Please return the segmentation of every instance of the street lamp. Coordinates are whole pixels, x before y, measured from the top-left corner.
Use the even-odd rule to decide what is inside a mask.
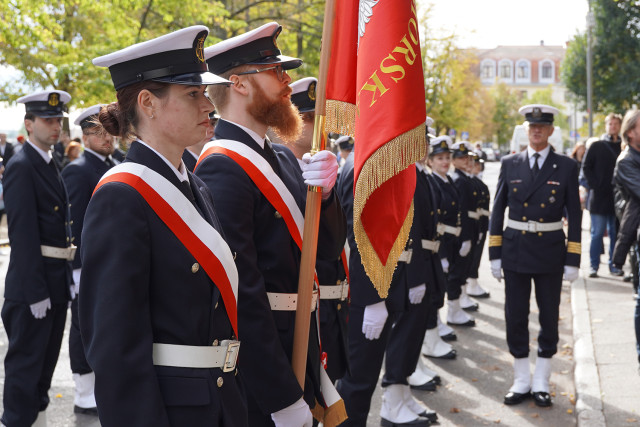
[[[591,34],[592,28],[595,28],[595,18],[591,8],[591,0],[589,0],[589,10],[587,16],[587,53],[586,57],[587,87],[587,108],[589,116],[589,137],[593,137],[593,114],[592,95],[593,91],[592,86],[592,63]]]

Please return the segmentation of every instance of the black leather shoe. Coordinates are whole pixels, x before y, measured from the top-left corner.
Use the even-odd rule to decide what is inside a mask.
[[[436,383],[435,378],[423,384],[419,385],[410,385],[410,388],[415,390],[426,391],[436,391],[438,383],[437,382]]]
[[[610,273],[611,275],[620,277],[624,276],[624,271],[617,267],[614,266],[610,267]]]
[[[533,392],[532,394],[535,404],[540,407],[548,407],[552,406],[552,402],[549,393],[545,392]]]
[[[457,339],[457,335],[453,332],[443,336],[440,336],[441,339],[446,342],[452,341],[456,341]]]
[[[477,303],[475,303],[470,306],[466,307],[461,307],[463,310],[468,311],[477,311],[479,308],[479,304]]]
[[[74,405],[74,413],[79,414],[89,415],[98,416],[98,412],[96,407],[87,408],[83,408],[76,405]]]
[[[426,410],[418,414],[421,417],[427,418],[428,419],[430,423],[434,423],[438,422],[438,417],[436,412],[431,410]]]
[[[449,360],[456,359],[457,355],[457,351],[454,349],[451,350],[451,351],[444,355],[440,356],[436,356],[428,355],[424,353],[422,353],[424,356],[435,359],[447,359]]]
[[[589,275],[590,278],[596,278],[598,277],[597,270],[591,269]]]
[[[531,397],[531,392],[522,393],[512,392],[510,391],[505,395],[504,400],[504,404],[509,405],[514,405],[522,403],[525,400]]]
[[[400,427],[404,426],[421,427],[427,427],[431,425],[430,419],[420,418],[407,422],[403,423],[395,423],[382,417],[380,426],[385,427]]]
[[[475,320],[470,320],[468,321],[460,324],[454,323],[447,321],[447,324],[450,326],[460,326],[469,327],[473,327],[476,325]]]
[[[488,292],[484,292],[484,293],[476,295],[471,294],[467,293],[470,297],[483,299],[490,298],[490,293]]]

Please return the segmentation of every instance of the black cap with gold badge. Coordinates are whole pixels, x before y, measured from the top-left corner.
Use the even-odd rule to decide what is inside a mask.
[[[50,90],[46,91],[42,91],[21,97],[16,102],[25,104],[26,113],[30,113],[43,118],[49,118],[64,117],[67,110],[67,103],[71,100],[71,96],[67,92],[59,90]]]
[[[430,144],[431,150],[429,154],[431,156],[445,152],[450,154],[451,150],[452,140],[448,135],[441,135],[443,136],[435,137],[430,140]]]
[[[522,107],[519,109],[519,113],[525,116],[525,120],[529,123],[534,124],[543,124],[552,125],[554,121],[554,116],[559,113],[559,110],[554,107],[542,104],[531,104]]]
[[[317,84],[317,79],[313,77],[307,77],[290,84],[292,90],[291,97],[291,101],[298,109],[300,113],[315,111],[316,90]]]

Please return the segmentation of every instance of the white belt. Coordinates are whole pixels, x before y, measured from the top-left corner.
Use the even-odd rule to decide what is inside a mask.
[[[539,232],[545,232],[561,230],[563,227],[563,222],[559,221],[550,223],[542,223],[534,221],[530,221],[524,222],[508,219],[507,223],[507,227],[517,230],[532,232],[532,233]]]
[[[347,299],[349,291],[349,286],[347,280],[345,279],[338,285],[320,285],[320,300],[335,300],[337,299],[341,301]]]
[[[65,248],[53,247],[54,246],[41,245],[41,254],[45,257],[51,258],[62,259],[70,261],[74,261],[75,254],[77,247],[74,245]]]
[[[422,248],[428,250],[429,250],[434,253],[437,253],[439,249],[440,243],[440,241],[436,240],[424,240],[424,239],[420,242],[422,242]]]
[[[480,214],[476,211],[468,211],[467,213],[469,218],[471,218],[477,220],[480,218]]]
[[[267,292],[267,294],[272,311],[296,311],[297,307],[297,303],[298,293],[279,293]],[[316,308],[318,295],[317,291],[314,291],[312,300],[311,309],[312,313]]]
[[[460,235],[461,231],[461,227],[455,227],[447,225],[443,223],[438,223],[437,226],[437,232],[440,234],[444,234],[446,233],[451,234],[457,237]]]
[[[223,340],[220,346],[193,346],[153,343],[153,365],[193,368],[222,368],[223,372],[229,372],[234,370],[236,366],[236,362],[240,346],[240,342],[235,340]]]
[[[479,215],[485,216],[489,217],[490,215],[490,211],[486,209],[478,208],[479,209],[477,211]]]
[[[399,259],[398,257],[398,262],[404,262],[408,264],[411,262],[412,256],[412,249],[408,249],[410,250],[406,250],[401,253]]]

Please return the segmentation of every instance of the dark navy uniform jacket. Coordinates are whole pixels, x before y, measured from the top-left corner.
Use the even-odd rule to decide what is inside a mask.
[[[266,293],[297,293],[301,252],[289,233],[284,220],[240,166],[233,159],[221,154],[212,154],[202,160],[196,170],[196,175],[202,179],[211,190],[220,220],[231,249],[235,253],[239,276],[238,326],[242,344],[240,375],[251,401],[249,410],[255,410],[252,405],[257,405],[261,413],[267,416],[296,402],[303,393],[293,373],[290,360],[293,346],[295,311],[272,311]],[[274,145],[275,158],[270,158],[251,136],[231,122],[220,120],[215,129],[215,139],[227,139],[242,142],[269,161],[288,189],[303,213],[305,208],[306,188],[300,178],[299,165],[293,153],[285,147]],[[345,235],[343,214],[337,198],[333,195],[322,203],[317,256],[324,258],[342,251]],[[310,329],[306,380],[304,397],[310,407],[314,407],[316,397],[320,402],[319,387],[320,358],[316,323],[312,320]]]
[[[478,196],[470,177],[466,173],[459,169],[455,169],[452,178],[459,195],[459,200],[460,224],[462,228],[459,238],[459,243],[470,240],[473,244],[477,240],[478,228],[477,220],[473,219],[468,216],[468,211],[476,211],[478,204]]]
[[[192,173],[197,163],[197,160],[191,152],[187,149],[185,149],[183,154],[182,157],[183,162],[188,170]]]
[[[433,189],[434,203],[438,217],[438,222],[453,227],[460,227],[459,197],[458,192],[451,179],[448,175],[445,178],[447,182],[432,173],[427,176],[431,183],[431,188]],[[458,237],[449,233],[445,233],[440,236],[441,245],[439,251],[440,259],[445,258],[451,263],[457,253],[458,241]]]
[[[4,174],[4,197],[7,215],[11,253],[5,283],[5,299],[20,303],[32,304],[50,298],[52,304],[64,303],[70,300],[69,286],[73,283],[71,265],[69,261],[41,256],[40,244],[63,248],[70,246],[72,235],[69,224],[70,218],[68,198],[62,179],[54,168],[53,160],[48,164],[29,143],[25,143],[22,150],[14,155]]]
[[[476,176],[472,176],[471,180],[476,189],[477,195],[477,207],[488,211],[490,207],[490,192],[488,187],[480,178]],[[488,230],[489,217],[481,214],[478,223],[479,233],[486,233]]]
[[[350,290],[351,304],[361,307],[365,307],[383,301],[367,275],[362,264],[361,257],[356,244],[353,229],[353,211],[354,155],[352,152],[347,158],[336,186],[341,203],[343,207],[347,223],[347,239],[350,248],[349,263]],[[385,301],[389,312],[404,312],[408,304],[408,289],[425,282],[414,283],[417,279],[413,276],[414,281],[410,286],[407,274],[406,263],[399,262],[393,276],[388,296]],[[406,249],[413,249],[414,242],[408,243]]]
[[[87,151],[85,151],[82,156],[67,165],[63,171],[62,176],[68,192],[71,208],[71,226],[74,238],[73,242],[79,249],[81,244],[81,236],[86,208],[88,205],[95,187],[104,173],[108,171],[110,167],[102,160],[94,154]],[[82,265],[80,255],[80,251],[78,250],[72,265],[74,269],[81,268]]]
[[[577,163],[570,158],[550,151],[537,177],[533,179],[526,150],[503,158],[490,223],[489,259],[502,259],[502,268],[528,274],[545,273],[562,273],[564,265],[580,266],[581,218],[581,210],[578,191],[578,176]],[[522,222],[533,221],[548,223],[560,221],[566,215],[568,222],[568,232],[566,237],[563,230],[534,233],[507,228],[503,229],[505,223],[504,212],[509,207],[509,218]]]
[[[152,360],[152,343],[159,343],[207,347],[214,342],[232,338],[233,332],[220,292],[191,254],[152,209],[138,192],[127,184],[113,182],[104,185],[96,191],[87,208],[82,236],[82,292],[79,298],[80,327],[88,362],[96,374],[95,393],[100,419],[103,426],[173,426],[206,425],[247,426],[246,409],[235,372],[223,373],[220,368],[202,369],[154,366]],[[180,183],[173,170],[157,154],[138,142],[133,142],[125,161],[138,163],[153,169],[180,189]],[[199,210],[205,220],[221,232],[210,194],[201,180],[189,173],[190,184]]]

